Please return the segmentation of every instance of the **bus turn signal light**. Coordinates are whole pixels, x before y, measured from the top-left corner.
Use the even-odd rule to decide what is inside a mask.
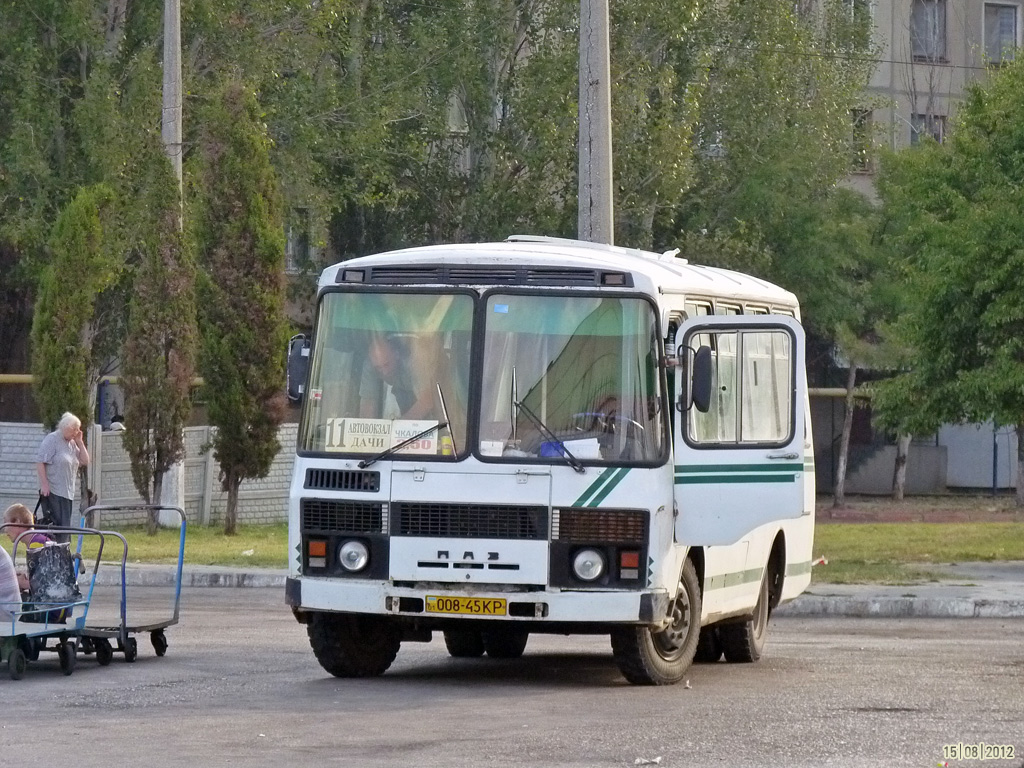
[[[308,546],[308,553],[310,557],[326,557],[327,549],[327,541],[318,540],[309,541]]]

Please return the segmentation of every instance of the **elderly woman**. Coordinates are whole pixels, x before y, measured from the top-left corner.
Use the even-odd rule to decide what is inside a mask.
[[[84,444],[80,418],[66,411],[59,421],[55,430],[44,437],[37,452],[36,461],[41,493],[57,526],[70,527],[72,509],[79,466],[89,465],[89,454]],[[70,538],[66,535],[55,535],[55,540],[66,541]]]

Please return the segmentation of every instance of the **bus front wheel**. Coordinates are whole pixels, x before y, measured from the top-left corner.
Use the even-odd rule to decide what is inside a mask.
[[[733,663],[749,663],[757,661],[761,656],[765,645],[769,615],[769,576],[766,572],[762,582],[752,618],[739,623],[723,624],[719,629],[720,642],[727,661]]]
[[[337,677],[349,678],[379,676],[390,667],[398,653],[401,642],[401,632],[388,618],[376,616],[315,612],[308,615],[307,632],[312,649],[317,660],[326,671]]]
[[[669,625],[658,632],[646,626],[632,626],[615,629],[610,636],[614,658],[622,674],[630,683],[640,685],[665,685],[679,682],[692,663],[696,650],[700,631],[701,603],[700,587],[693,563],[688,559],[681,573],[678,595],[669,606]]]

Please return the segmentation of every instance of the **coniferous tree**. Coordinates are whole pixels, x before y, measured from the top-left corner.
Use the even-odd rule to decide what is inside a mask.
[[[210,422],[216,429],[211,446],[220,467],[222,486],[228,497],[224,523],[225,534],[236,531],[239,486],[244,479],[265,477],[280,447],[276,435],[284,412],[284,358],[287,332],[284,313],[284,241],[281,198],[269,157],[269,143],[258,112],[255,96],[237,81],[228,81],[205,109],[196,181],[194,221],[200,271],[198,289],[201,342],[200,367]]]

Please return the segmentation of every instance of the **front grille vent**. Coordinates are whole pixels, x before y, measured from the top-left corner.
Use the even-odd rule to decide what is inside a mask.
[[[443,283],[443,269],[439,266],[426,265],[416,266],[401,266],[373,267],[370,271],[369,282],[394,284],[409,283]]]
[[[562,268],[532,268],[527,271],[527,282],[532,284],[549,285],[583,285],[590,286],[597,285],[597,274],[594,270]]]
[[[552,539],[563,543],[586,543],[641,544],[647,541],[647,512],[640,510],[620,510],[585,508],[563,508],[555,512],[552,528]]]
[[[304,487],[310,489],[324,490],[351,491],[378,492],[380,487],[380,476],[378,471],[361,471],[309,468],[306,472]]]
[[[397,502],[392,505],[392,535],[469,538],[483,538],[533,540],[543,540],[547,538],[547,508],[542,506],[485,505],[408,502]]]
[[[384,504],[357,501],[318,499],[301,499],[301,529],[303,533],[386,533],[384,526]]]
[[[591,286],[598,287],[602,285],[601,273],[597,270],[581,268],[561,268],[557,267],[471,264],[417,264],[378,266],[370,268],[366,282],[378,284],[509,285],[568,286]],[[632,277],[625,272],[619,285],[632,286]]]

